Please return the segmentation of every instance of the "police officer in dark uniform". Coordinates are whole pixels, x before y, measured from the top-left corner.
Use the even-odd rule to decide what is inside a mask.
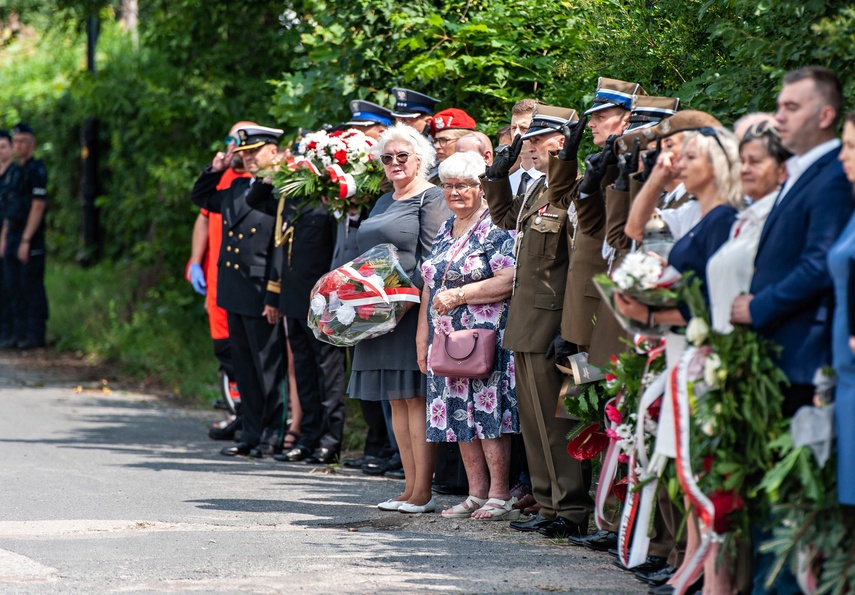
[[[390,89],[396,101],[392,114],[395,118],[396,123],[402,123],[415,128],[420,132],[428,136],[430,132],[430,126],[436,106],[439,100],[413,90],[398,87]]]
[[[12,136],[7,130],[0,130],[0,225],[2,225],[5,217],[7,198],[10,191],[14,168],[14,155],[12,147]],[[9,293],[5,286],[3,268],[4,258],[4,250],[0,247],[0,348],[10,348],[16,346],[17,341],[12,334],[12,324],[9,311]],[[5,246],[6,227],[3,227],[0,237],[0,246]]]
[[[340,454],[346,408],[344,350],[317,340],[307,323],[311,290],[319,278],[329,270],[335,243],[335,220],[327,207],[307,204],[296,198],[290,197],[280,200],[269,180],[255,182],[248,198],[248,203],[254,208],[276,217],[276,236],[273,268],[280,278],[283,290],[279,297],[278,308],[286,318],[289,340],[293,354],[298,393],[302,410],[301,436],[291,450],[273,456],[277,460],[291,462],[305,461],[309,463],[324,464],[335,462]]]
[[[10,191],[7,197],[4,221],[3,247],[5,288],[8,292],[8,302],[12,326],[12,334],[6,347],[11,347],[12,338],[19,349],[30,349],[44,346],[48,306],[44,284],[45,262],[45,224],[47,173],[43,161],[32,156],[36,145],[34,131],[28,124],[20,122],[12,130],[13,148],[18,163],[10,170]]]
[[[250,184],[259,183],[257,179],[238,178],[225,190],[216,190],[217,184],[230,163],[234,152],[242,152],[246,169],[254,174],[275,162],[278,154],[277,142],[283,130],[260,126],[248,126],[237,131],[238,145],[231,145],[226,153],[219,152],[196,181],[190,198],[198,206],[223,215],[223,236],[218,263],[217,305],[226,310],[233,363],[242,400],[243,420],[241,442],[220,452],[225,456],[246,455],[257,458],[280,451],[286,415],[282,397],[284,372],[283,347],[283,331],[277,306],[279,299],[279,279],[271,274],[275,217],[250,208],[247,200]]]

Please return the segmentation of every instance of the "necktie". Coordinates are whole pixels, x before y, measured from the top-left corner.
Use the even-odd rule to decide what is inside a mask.
[[[527,172],[523,172],[521,176],[520,183],[518,188],[517,195],[521,195],[524,196],[527,189],[529,183],[532,179],[532,176]]]

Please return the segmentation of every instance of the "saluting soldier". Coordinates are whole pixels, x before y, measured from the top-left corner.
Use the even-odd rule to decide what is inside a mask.
[[[245,455],[258,458],[280,450],[285,417],[282,395],[284,371],[281,315],[278,309],[279,295],[279,279],[271,275],[271,262],[275,217],[250,208],[246,199],[252,180],[238,177],[227,189],[217,190],[217,185],[230,164],[234,152],[242,152],[246,170],[255,175],[274,161],[278,153],[277,142],[283,130],[260,126],[247,126],[237,130],[238,143],[230,145],[226,153],[218,152],[196,181],[191,196],[195,204],[210,211],[222,214],[224,232],[218,262],[217,305],[226,310],[233,363],[242,400],[243,421],[241,439],[237,445],[224,448],[220,453],[226,456]]]
[[[516,263],[513,293],[502,347],[515,353],[515,374],[521,427],[531,475],[533,494],[541,510],[532,519],[510,523],[512,528],[522,531],[536,531],[550,538],[584,534],[594,505],[588,492],[590,477],[584,477],[581,463],[567,455],[567,435],[573,426],[573,421],[555,417],[556,403],[563,378],[555,366],[554,355],[547,352],[560,326],[568,266],[568,247],[566,241],[567,209],[550,205],[546,176],[534,180],[525,193],[513,196],[508,176],[522,149],[524,140],[535,168],[547,173],[549,151],[560,150],[565,139],[560,131],[562,126],[575,126],[579,120],[574,109],[537,105],[528,133],[522,136],[517,135],[512,145],[498,150],[483,182],[491,216],[497,227],[516,230]]]

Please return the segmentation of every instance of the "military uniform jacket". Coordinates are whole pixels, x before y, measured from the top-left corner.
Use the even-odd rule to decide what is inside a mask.
[[[273,246],[274,218],[268,214],[252,209],[246,201],[250,180],[246,178],[237,178],[229,188],[217,191],[216,186],[224,172],[212,172],[208,165],[197,180],[191,194],[192,201],[199,207],[222,214],[223,226],[222,242],[218,262],[217,305],[230,312],[246,316],[262,316],[265,305],[276,305],[278,301],[278,280],[271,277],[270,257]],[[275,286],[268,290],[271,280]]]
[[[482,182],[493,222],[500,228],[517,231],[517,250],[514,292],[510,302],[508,319],[504,335],[503,348],[521,352],[545,353],[559,330],[568,268],[568,257],[565,230],[567,222],[567,211],[549,204],[544,176],[533,182],[524,196],[513,197],[508,178],[492,182],[482,175]]]
[[[600,299],[600,295],[593,280],[594,275],[607,271],[607,263],[601,254],[605,235],[606,213],[603,189],[612,183],[617,173],[617,168],[610,167],[601,185],[601,190],[583,199],[579,198],[577,161],[563,161],[551,154],[549,169],[549,202],[558,208],[567,209],[571,204],[575,206],[577,225],[567,227],[567,241],[569,245],[570,260],[561,326],[562,337],[578,346],[586,347],[590,345]]]
[[[275,195],[273,186],[259,181],[254,184],[248,195],[247,201],[251,207],[274,217],[277,230],[274,234],[279,245],[274,248],[271,263],[271,277],[279,279],[278,287],[270,286],[274,292],[281,287],[276,305],[285,317],[306,319],[309,309],[311,291],[319,278],[330,270],[336,235],[336,221],[327,208],[320,206],[301,205],[299,200],[288,198],[281,200]]]

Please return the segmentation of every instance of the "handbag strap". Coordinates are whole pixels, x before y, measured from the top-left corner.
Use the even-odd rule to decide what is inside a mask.
[[[443,287],[446,279],[447,274],[453,261],[467,243],[474,232],[489,211],[489,209],[485,209],[477,221],[470,228],[463,241],[458,244],[458,249],[453,253],[449,259],[441,281],[440,286]]]
[[[445,282],[447,274],[453,261],[457,256],[469,240],[469,239],[485,217],[489,213],[489,209],[485,209],[476,223],[471,226],[463,241],[458,244],[458,249],[453,253],[449,259],[440,284],[441,289],[445,287]],[[495,324],[498,331],[504,311],[506,299],[502,299],[501,302],[501,308]]]

